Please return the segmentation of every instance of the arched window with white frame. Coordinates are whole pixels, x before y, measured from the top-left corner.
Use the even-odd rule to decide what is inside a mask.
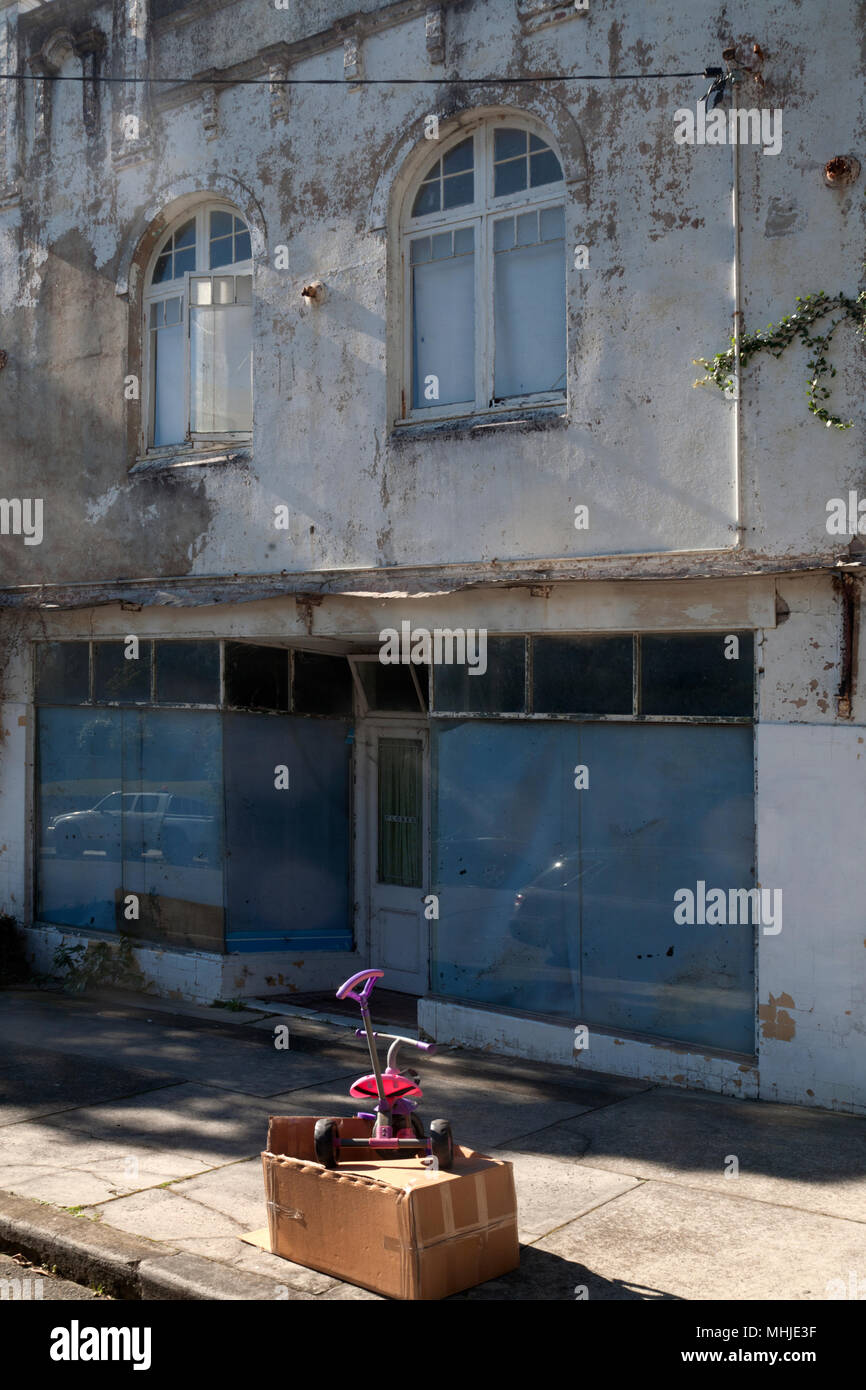
[[[243,219],[229,203],[207,202],[179,217],[158,243],[148,268],[144,300],[147,445],[152,448],[190,446],[215,440],[249,438],[252,428],[252,263],[250,233]]]
[[[439,145],[406,197],[401,227],[405,309],[403,343],[402,420],[415,421],[562,403],[566,398],[565,185],[561,161],[534,123],[510,115],[483,120],[468,135],[464,128]]]

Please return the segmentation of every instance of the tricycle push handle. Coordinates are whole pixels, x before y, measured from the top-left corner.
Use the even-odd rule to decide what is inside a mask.
[[[360,1004],[364,1008],[376,980],[383,977],[384,971],[377,969],[368,969],[359,972],[351,977],[339,987],[336,993],[337,999],[351,998]],[[363,981],[367,982],[359,992],[355,992],[354,987]]]

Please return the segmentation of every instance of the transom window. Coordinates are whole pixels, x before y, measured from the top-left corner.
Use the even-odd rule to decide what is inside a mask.
[[[252,267],[250,233],[244,221],[226,204],[206,204],[178,221],[163,239],[154,256],[145,294],[147,444],[153,448],[190,444],[221,438],[248,438],[252,427]]]
[[[409,196],[403,230],[406,319],[404,328],[402,421],[439,418],[563,402],[566,392],[565,195],[562,165],[550,145],[531,129],[490,120],[468,136],[456,136],[427,167]]]

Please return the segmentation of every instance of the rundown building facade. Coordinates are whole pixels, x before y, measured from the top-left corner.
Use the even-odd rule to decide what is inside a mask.
[[[833,338],[833,408],[854,426],[830,430],[805,408],[806,347],[755,357],[730,391],[693,390],[694,360],[726,348],[733,325],[774,323],[808,292],[856,294],[863,254],[864,18],[839,0],[746,6],[648,4],[295,0],[55,0],[0,8],[0,84],[0,633],[4,653],[0,758],[0,906],[23,925],[35,962],[48,969],[58,943],[131,940],[136,979],[160,994],[206,1002],[324,990],[371,963],[418,1005],[418,1023],[433,1037],[675,1084],[866,1114],[865,697],[857,667],[860,544],[856,516],[866,434],[862,348],[847,324]],[[700,104],[707,66],[734,74],[715,113]],[[852,505],[855,525],[828,529],[828,503]]]

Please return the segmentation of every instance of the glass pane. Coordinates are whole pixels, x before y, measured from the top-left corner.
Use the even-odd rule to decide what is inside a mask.
[[[224,717],[225,760],[227,948],[233,951],[287,950],[351,950],[353,940],[350,877],[351,831],[349,805],[352,748],[349,721],[229,712]],[[281,765],[288,769],[289,787],[276,787],[274,768]]]
[[[175,253],[174,278],[178,278],[188,272],[194,271],[196,267],[195,260],[195,248],[190,248]]]
[[[288,711],[289,677],[289,654],[287,649],[240,643],[225,643],[225,696],[227,704],[239,708]]]
[[[235,220],[232,214],[226,211],[221,210],[210,212],[210,236],[211,240],[231,235]]]
[[[385,665],[377,661],[360,663],[356,667],[368,706],[372,711],[405,712],[418,712],[420,708],[418,693],[409,666],[399,665]],[[413,668],[422,691],[427,687],[427,667],[419,664]]]
[[[194,703],[217,704],[219,700],[219,644],[213,641],[165,641],[156,643],[156,698],[158,703]]]
[[[547,144],[537,136],[533,134],[530,134],[529,139],[529,146],[530,152],[545,150],[549,148]]]
[[[753,712],[753,635],[750,631],[728,634],[712,634],[646,635],[641,638],[641,712],[647,715],[680,715],[752,718]],[[737,649],[738,657],[725,655]],[[729,640],[737,638],[737,647]]]
[[[171,269],[172,258],[170,253],[162,253],[157,259],[152,279],[153,284],[160,283],[172,279]]]
[[[237,304],[251,304],[252,300],[252,275],[242,275],[235,278],[236,298]]]
[[[351,716],[353,711],[353,686],[350,667],[345,657],[296,650],[293,655],[292,707],[295,714]]]
[[[215,269],[233,263],[233,238],[227,237],[210,243],[210,268]]]
[[[454,255],[472,254],[474,245],[474,229],[471,227],[464,227],[454,231]]]
[[[75,704],[89,700],[89,647],[87,642],[41,642],[35,644],[36,666],[36,700],[42,703]]]
[[[512,216],[496,221],[494,225],[494,251],[500,251],[512,248],[515,243],[515,220]]]
[[[184,327],[180,324],[170,328],[163,328],[152,333],[154,405],[154,446],[181,443],[186,435],[184,395]]]
[[[486,672],[470,675],[473,668],[466,662],[450,664],[440,663],[433,666],[434,710],[449,712],[498,713],[519,713],[525,711],[525,641],[523,637],[487,637],[486,642]],[[477,633],[466,644],[467,652],[480,672],[480,639]]]
[[[215,276],[213,279],[213,304],[224,305],[232,304],[234,299],[234,278],[230,276]]]
[[[530,168],[531,172],[530,183],[534,187],[562,180],[562,170],[559,162],[553,152],[548,150],[542,153],[531,155],[530,160]]]
[[[378,882],[410,887],[421,887],[423,882],[422,847],[422,745],[420,741],[386,738],[380,738],[378,745]]]
[[[149,323],[151,328],[157,327],[163,320],[164,311],[162,302],[151,304],[150,308]]]
[[[190,418],[192,432],[216,433],[250,430],[251,424],[252,305],[230,305],[219,308],[191,308],[190,343]]]
[[[188,247],[193,247],[195,243],[195,219],[191,219],[175,232],[174,243],[176,249],[180,249]]]
[[[538,240],[538,218],[537,211],[518,215],[516,220],[517,228],[516,242],[518,246],[531,245]]]
[[[44,709],[37,711],[38,765],[37,798],[37,915],[42,921],[112,932],[116,928],[116,902],[122,886],[120,793],[122,781],[121,710]]]
[[[432,236],[432,259],[437,260],[446,259],[452,255],[452,232],[448,232]]]
[[[413,240],[410,244],[410,261],[412,264],[431,260],[431,237],[423,237]]]
[[[121,641],[100,641],[94,643],[94,701],[98,703],[114,703],[129,704],[150,702],[151,692],[152,643],[143,641],[138,643],[138,656],[125,654],[134,650],[131,644]]]
[[[564,207],[560,206],[541,210],[541,240],[546,241],[564,238]]]
[[[174,297],[165,301],[164,306],[165,324],[168,328],[179,324],[181,320],[181,309],[182,301],[181,297]]]
[[[413,274],[413,407],[417,409],[458,402],[469,402],[475,400],[475,314],[474,253],[414,266]]]
[[[192,281],[191,286],[191,300],[194,305],[210,305],[212,301],[212,283],[210,277]]]
[[[527,179],[526,160],[521,159],[495,166],[494,183],[494,197],[501,197],[527,189]]]
[[[527,147],[527,133],[523,130],[512,128],[496,129],[494,136],[494,161],[499,161],[512,158],[526,153]]]
[[[248,231],[244,230],[237,233],[235,240],[235,262],[238,263],[251,259],[251,248],[250,235]]]
[[[124,790],[138,793],[130,806],[125,805],[122,820],[123,890],[140,896],[141,914],[138,921],[123,922],[124,930],[141,939],[167,941],[189,949],[222,951],[224,942],[222,767],[222,732],[220,716],[214,712],[151,710],[124,713]]]
[[[535,393],[565,390],[566,356],[565,260],[562,242],[551,242],[497,255],[494,262],[495,338],[495,398],[500,399]]]
[[[443,206],[445,210],[472,203],[474,196],[474,174],[470,172],[446,178],[443,183]]]
[[[754,937],[750,928],[676,926],[672,910],[676,889],[699,882],[749,888],[754,884],[753,736],[750,729],[601,723],[501,723],[433,721],[433,891],[440,895],[440,920],[433,924],[433,990],[468,1000],[748,1052],[754,1041]],[[579,764],[605,771],[589,792],[575,791],[573,770]],[[725,966],[724,996],[719,989],[720,960]],[[467,795],[467,788],[484,788],[481,796]]]
[[[422,184],[414,201],[412,212],[412,217],[420,217],[440,210],[440,184],[438,180]]]
[[[473,144],[471,136],[458,144],[443,157],[443,171],[445,175],[466,171],[473,167]]]
[[[631,714],[633,709],[633,640],[630,634],[600,637],[537,637],[533,639],[533,683],[532,708],[534,713],[568,713],[586,715]]]

